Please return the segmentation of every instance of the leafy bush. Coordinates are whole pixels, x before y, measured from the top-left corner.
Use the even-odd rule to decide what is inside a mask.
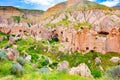
[[[37,64],[37,67],[40,68],[41,68],[48,65],[50,62],[49,63],[49,58],[43,55],[41,55]]]
[[[98,53],[94,52],[93,51],[93,55],[92,57],[94,60],[97,56],[98,58]]]
[[[59,70],[58,71],[58,72],[63,73],[65,74],[69,72],[69,69],[67,68],[63,68]]]
[[[54,37],[50,39],[52,40],[48,41],[51,43],[58,42],[59,41],[58,37]]]
[[[27,23],[29,28],[30,26],[31,28],[31,24],[29,23]]]
[[[99,78],[103,75],[102,74],[100,70],[94,70],[93,69],[92,74],[94,77],[95,78]]]
[[[58,62],[54,62],[48,66],[51,67],[49,68],[56,69],[57,68]]]
[[[6,51],[0,50],[0,60],[6,60],[7,59],[6,56]]]
[[[16,62],[12,64],[11,71],[12,74],[20,76],[23,74],[24,70],[23,67],[18,63]]]
[[[44,67],[39,69],[39,72],[42,73],[50,73],[50,69],[48,67],[44,66]]]
[[[119,79],[120,79],[120,65],[119,65],[117,66],[116,66],[112,68],[107,70],[106,74],[108,78]]]
[[[17,62],[23,66],[25,63],[25,59],[22,57],[18,57],[17,60]]]
[[[13,20],[18,23],[20,23],[20,19],[21,21],[20,16],[13,16]]]

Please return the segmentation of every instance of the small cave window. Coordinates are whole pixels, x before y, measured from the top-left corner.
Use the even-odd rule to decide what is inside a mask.
[[[79,47],[77,47],[77,50],[79,50]]]
[[[60,33],[63,34],[63,32]]]
[[[120,33],[120,28],[118,30]]]
[[[86,47],[86,50],[89,50],[89,47]]]
[[[100,31],[102,32],[98,32],[98,34],[104,35],[108,35],[109,33],[110,32]]]
[[[28,31],[24,31],[24,33],[26,32]]]
[[[69,42],[68,39],[69,38],[66,38],[66,42]]]
[[[99,38],[96,37],[95,39],[97,40]]]
[[[19,30],[19,32],[22,32],[22,30]]]

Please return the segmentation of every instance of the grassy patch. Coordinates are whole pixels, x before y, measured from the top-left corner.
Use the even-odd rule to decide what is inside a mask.
[[[83,29],[86,27],[91,28],[93,26],[91,24],[87,22],[84,22],[82,23],[79,22],[73,26],[75,29],[80,29],[78,28]]]

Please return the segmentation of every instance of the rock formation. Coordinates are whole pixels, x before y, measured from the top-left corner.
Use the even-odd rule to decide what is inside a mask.
[[[85,63],[81,63],[78,67],[74,67],[70,69],[69,73],[72,74],[77,74],[83,77],[93,77],[91,74],[91,72],[87,65]]]

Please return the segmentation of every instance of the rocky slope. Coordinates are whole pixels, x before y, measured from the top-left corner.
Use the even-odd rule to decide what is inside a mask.
[[[24,24],[24,22],[28,23],[26,22],[32,23],[33,22],[37,22],[37,21],[41,15],[44,11],[40,10],[35,10],[21,9],[15,7],[9,6],[0,6],[0,22],[7,25],[7,24],[11,25],[9,24],[14,24],[15,23],[14,18],[15,17],[20,17],[21,19],[21,24],[23,22]]]
[[[49,9],[45,12],[43,14],[40,18],[41,18],[39,24],[31,25],[30,29],[28,26],[28,25],[18,24],[11,27],[10,27],[7,25],[1,25],[0,30],[1,31],[6,33],[15,34],[25,35],[28,33],[32,35],[37,39],[40,40],[39,38],[43,38],[50,39],[53,37],[57,37],[64,46],[65,47],[60,47],[59,50],[62,51],[68,50],[71,51],[80,51],[84,52],[92,50],[103,53],[110,52],[120,52],[120,10],[117,9],[115,10],[102,5],[101,5],[91,2],[84,0],[68,0],[67,2],[61,3]]]

